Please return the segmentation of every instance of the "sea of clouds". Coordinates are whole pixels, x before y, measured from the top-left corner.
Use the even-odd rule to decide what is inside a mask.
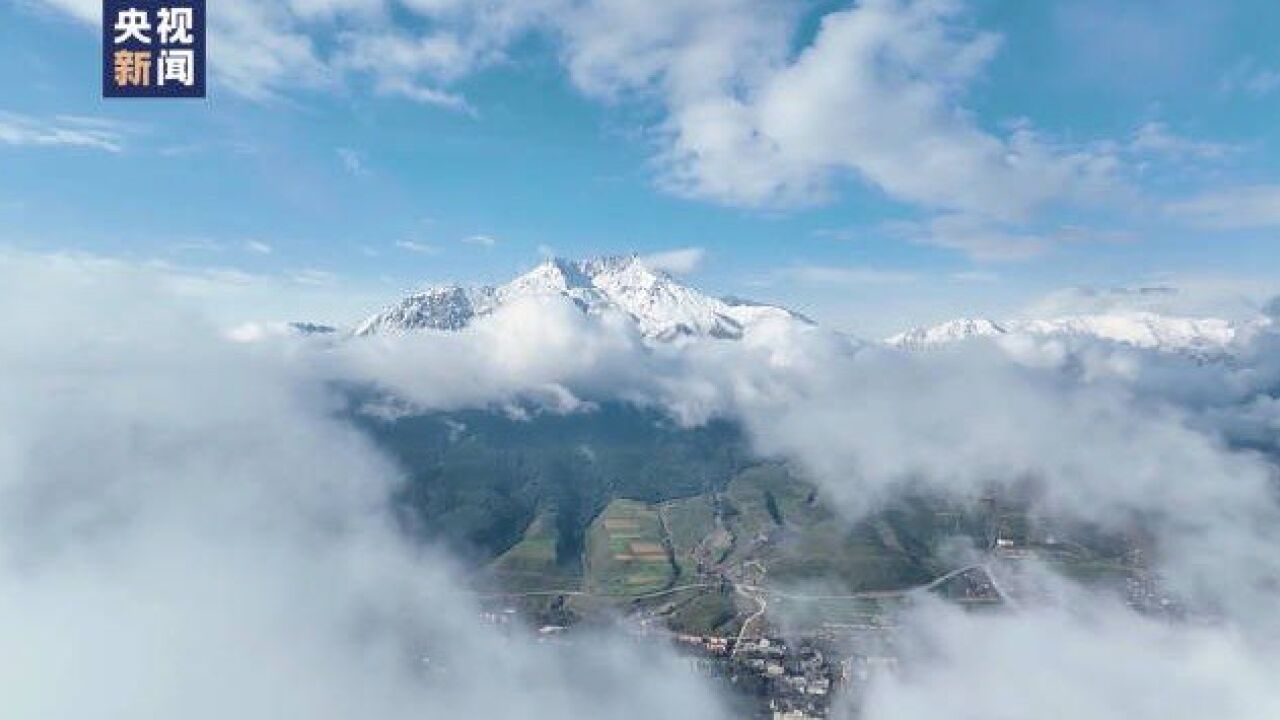
[[[539,644],[486,626],[451,557],[403,537],[387,507],[402,473],[341,417],[334,382],[369,384],[420,410],[478,407],[589,413],[597,402],[620,399],[657,408],[688,424],[719,416],[741,421],[759,453],[792,460],[851,521],[911,488],[966,497],[996,485],[1036,481],[1044,511],[1121,530],[1139,517],[1156,539],[1158,569],[1172,588],[1206,613],[1192,624],[1141,617],[1114,599],[1043,572],[1044,601],[1004,613],[975,615],[926,601],[904,619],[902,671],[872,685],[863,717],[913,718],[1267,718],[1280,716],[1280,627],[1273,615],[1280,596],[1280,520],[1275,465],[1280,339],[1265,332],[1237,349],[1230,361],[1206,361],[1076,338],[978,342],[935,353],[903,353],[787,322],[758,328],[740,342],[710,341],[652,347],[622,317],[589,317],[554,299],[518,302],[461,332],[358,339],[269,335],[235,343],[193,303],[170,292],[161,271],[89,257],[0,254],[0,508],[0,645],[0,715],[25,718],[726,717],[717,692],[672,656],[606,631],[572,647]]]

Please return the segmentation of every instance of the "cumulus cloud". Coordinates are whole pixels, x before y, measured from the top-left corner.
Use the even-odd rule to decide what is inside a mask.
[[[1055,142],[1017,118],[1007,130],[982,127],[964,103],[965,90],[979,78],[1001,43],[997,35],[973,30],[960,0],[868,0],[820,15],[813,36],[793,46],[809,19],[802,6],[771,0],[718,0],[714,2],[607,0],[506,0],[484,3],[406,2],[394,10],[376,0],[332,0],[285,3],[227,0],[211,18],[211,67],[215,81],[232,92],[267,100],[293,89],[339,87],[355,78],[375,92],[475,113],[454,87],[477,71],[510,61],[512,51],[531,35],[551,40],[573,85],[592,98],[655,103],[664,110],[655,130],[660,185],[674,192],[730,204],[753,206],[803,205],[825,200],[839,179],[856,178],[894,199],[927,209],[1017,221],[1046,204],[1098,199],[1114,193],[1119,184],[1117,152],[1105,144],[1076,146]],[[100,9],[76,0],[46,0],[84,19],[95,19]],[[1140,139],[1168,148],[1174,136],[1154,125]],[[1201,154],[1208,147],[1182,145]]]
[[[875,720],[922,720],[936,717],[941,706],[957,718],[1053,716],[1125,720],[1156,717],[1184,720],[1212,717],[1247,719],[1271,717],[1280,711],[1280,696],[1270,679],[1277,668],[1275,657],[1260,653],[1236,632],[1172,625],[1142,617],[1122,607],[1090,598],[1086,613],[1053,606],[1000,617],[931,604],[911,616],[902,649],[909,671],[880,677],[869,692],[863,716]]]
[[[0,661],[5,715],[32,717],[421,717],[423,712],[478,717],[718,717],[719,699],[662,652],[645,652],[606,634],[569,646],[538,645],[477,622],[481,611],[447,558],[406,541],[388,508],[400,474],[351,428],[338,420],[325,383],[283,346],[226,343],[194,307],[175,301],[153,270],[64,258],[6,257],[0,258],[0,317],[15,340],[0,349],[0,437],[0,639],[23,650]]]
[[[672,144],[667,156],[670,184],[693,194],[745,203],[805,202],[821,196],[837,171],[851,172],[896,199],[927,207],[1014,219],[1051,200],[1094,193],[1108,184],[1114,161],[1105,155],[1054,148],[1026,126],[1003,138],[977,127],[959,105],[958,94],[994,54],[998,40],[992,35],[965,33],[954,22],[962,6],[954,2],[875,0],[824,16],[814,41],[793,59],[746,78],[747,92],[734,94],[732,87],[743,82],[738,75],[727,75],[715,86],[672,107]]]

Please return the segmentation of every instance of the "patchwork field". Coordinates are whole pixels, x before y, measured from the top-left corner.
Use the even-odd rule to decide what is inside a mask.
[[[610,595],[638,595],[664,589],[672,585],[676,576],[667,545],[662,519],[654,506],[633,500],[613,500],[589,527],[587,539],[586,574],[588,578],[588,589],[593,592]]]

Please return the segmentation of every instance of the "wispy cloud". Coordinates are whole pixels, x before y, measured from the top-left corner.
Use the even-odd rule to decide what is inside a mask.
[[[1128,232],[1071,225],[1034,229],[1001,223],[983,217],[960,214],[948,214],[917,222],[886,222],[881,228],[888,234],[913,243],[961,252],[973,260],[984,263],[1025,261],[1043,256],[1064,245],[1087,243],[1124,243],[1136,241],[1137,237]]]
[[[1220,83],[1221,91],[1228,93],[1243,93],[1256,98],[1265,97],[1280,88],[1280,70],[1261,66],[1253,58],[1246,58],[1235,65],[1223,77]]]
[[[478,112],[463,96],[432,87],[401,77],[382,78],[374,87],[383,94],[399,96],[420,103],[457,111],[473,116],[477,116]]]
[[[248,252],[260,255],[268,255],[272,254],[273,250],[272,246],[264,242],[255,240],[250,240],[245,242],[244,247]]]
[[[842,227],[838,228],[821,228],[813,230],[810,234],[816,238],[832,240],[844,242],[852,241],[865,235],[865,230],[860,228],[852,227]]]
[[[317,269],[307,268],[290,273],[289,277],[294,282],[301,285],[320,286],[326,286],[333,285],[338,279],[337,275],[331,272]]]
[[[497,239],[490,235],[482,234],[475,234],[462,239],[462,243],[479,247],[490,248],[494,247],[497,243]]]
[[[911,283],[919,280],[919,274],[910,272],[858,266],[797,265],[782,272],[788,278],[801,283],[814,285],[855,286]]]
[[[1280,185],[1253,185],[1209,192],[1187,199],[1168,204],[1165,209],[1170,215],[1200,227],[1219,230],[1234,230],[1268,228],[1280,228]]]
[[[1165,123],[1152,121],[1142,125],[1134,134],[1129,146],[1130,151],[1142,154],[1160,155],[1174,159],[1216,161],[1223,160],[1241,152],[1244,148],[1235,144],[1195,139],[1174,133]]]
[[[978,262],[1006,262],[1026,260],[1044,255],[1054,246],[1054,240],[1047,236],[1010,227],[982,217],[959,214],[938,216],[924,222],[897,222],[885,224],[884,229],[890,234],[914,243],[962,252]]]
[[[167,250],[172,253],[221,253],[225,248],[222,242],[208,238],[194,237],[178,239],[168,244]]]
[[[686,274],[696,271],[704,262],[707,254],[704,248],[698,247],[689,247],[674,250],[655,253],[641,256],[641,261],[648,266],[653,269],[676,274]]]
[[[998,274],[986,271],[969,270],[952,273],[948,276],[953,281],[965,283],[978,283],[983,284],[999,282],[1000,278]]]
[[[43,119],[6,111],[0,111],[0,143],[15,146],[59,147],[80,147],[120,154],[124,148],[125,125],[109,119],[79,116],[63,115],[48,119]]]
[[[435,255],[440,253],[441,249],[437,246],[411,239],[405,239],[394,242],[395,247],[410,252],[428,255]]]

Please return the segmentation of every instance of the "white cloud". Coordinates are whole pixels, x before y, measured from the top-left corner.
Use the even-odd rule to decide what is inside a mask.
[[[1219,142],[1199,140],[1178,135],[1172,132],[1165,123],[1152,121],[1144,124],[1135,132],[1128,148],[1135,153],[1158,155],[1177,160],[1195,160],[1218,161],[1231,157],[1241,152],[1243,148],[1237,145]]]
[[[273,253],[273,249],[272,246],[264,242],[256,240],[250,240],[245,242],[244,246],[247,251],[254,254],[263,255],[269,255]]]
[[[1018,232],[983,218],[967,215],[943,215],[924,223],[902,223],[888,227],[891,232],[899,234],[913,242],[962,252],[976,260],[985,262],[1016,261],[1041,256],[1050,251],[1055,244],[1052,238],[1040,235]]]
[[[344,16],[353,16],[358,19],[376,17],[387,10],[386,3],[382,0],[288,0],[288,5],[299,17],[329,20]]]
[[[117,153],[123,152],[126,126],[110,119],[63,115],[48,119],[41,119],[12,112],[0,111],[0,143],[17,146],[58,147],[78,147]]]
[[[1135,235],[1121,231],[1105,230],[1076,226],[1065,226],[1034,232],[979,216],[960,214],[944,214],[923,222],[894,222],[883,224],[882,229],[891,236],[899,237],[914,243],[962,252],[973,260],[985,263],[1021,261],[1043,256],[1064,245],[1083,243],[1127,243],[1136,241]]]
[[[954,281],[966,283],[994,283],[999,281],[1000,277],[998,274],[986,271],[960,271],[951,274],[949,277]]]
[[[1088,611],[1056,607],[1002,615],[966,612],[931,604],[912,613],[903,650],[911,670],[882,676],[872,686],[863,716],[871,720],[925,720],[937,717],[938,708],[962,702],[952,714],[960,718],[1033,717],[1096,718],[1100,720],[1234,718],[1266,718],[1280,713],[1280,694],[1273,683],[1276,661],[1231,628],[1190,627],[1153,621],[1108,601],[1076,596],[1073,601]]]
[[[497,243],[497,239],[492,236],[483,234],[477,234],[466,237],[461,241],[465,244],[486,248],[493,248]]]
[[[844,242],[850,242],[858,239],[866,234],[865,229],[856,227],[846,227],[844,228],[820,228],[810,232],[813,237],[829,239]]]
[[[1213,190],[1191,198],[1167,204],[1166,211],[1173,217],[1187,221],[1199,227],[1218,230],[1269,229],[1280,227],[1280,185],[1253,185],[1220,190]]]
[[[788,277],[802,283],[818,285],[872,285],[910,283],[918,281],[920,277],[916,273],[864,267],[801,265],[786,270],[784,274]]]
[[[931,718],[941,701],[967,689],[960,717],[997,717],[1069,709],[1100,717],[1249,717],[1276,707],[1275,584],[1280,513],[1274,498],[1275,465],[1262,450],[1236,451],[1227,441],[1248,431],[1273,441],[1280,415],[1271,396],[1280,379],[1280,336],[1260,335],[1235,363],[1206,363],[1077,338],[1047,340],[1016,355],[986,344],[924,357],[855,346],[840,336],[781,322],[755,328],[743,339],[647,348],[621,315],[586,316],[569,303],[544,297],[514,304],[460,332],[364,338],[318,352],[288,337],[229,348],[190,305],[172,298],[165,270],[72,257],[0,257],[0,318],[14,342],[0,346],[0,546],[0,639],[33,651],[0,666],[5,708],[20,716],[307,717],[413,717],[424,707],[478,717],[579,717],[607,703],[615,717],[717,717],[714,700],[686,667],[601,639],[601,653],[563,654],[499,635],[474,622],[475,607],[446,562],[400,540],[386,506],[398,474],[349,428],[333,419],[328,380],[372,382],[424,407],[489,407],[520,400],[585,412],[600,399],[621,398],[663,407],[686,422],[726,416],[743,422],[758,450],[790,459],[851,517],[910,487],[969,497],[1034,478],[1039,510],[1126,531],[1140,518],[1159,547],[1152,558],[1170,586],[1213,604],[1216,619],[1192,625],[1156,623],[1069,587],[1061,603],[998,614],[950,612],[925,603],[903,617],[904,673],[873,686],[866,718]],[[464,671],[434,683],[416,660],[437,653]],[[75,694],[61,691],[64,677],[83,678]],[[159,676],[164,683],[140,685],[129,678]],[[74,636],[76,653],[60,652]]]
[[[14,341],[0,348],[0,559],[0,639],[24,652],[0,661],[2,715],[60,720],[82,717],[278,718],[413,718],[429,712],[462,717],[564,718],[592,716],[605,706],[618,719],[724,717],[716,694],[660,648],[648,653],[604,630],[572,647],[539,644],[519,633],[507,636],[480,621],[480,608],[451,560],[404,537],[391,508],[401,473],[352,427],[336,419],[326,383],[295,352],[274,353],[271,345],[226,343],[193,307],[163,290],[162,277],[149,269],[82,258],[0,257],[0,317]],[[76,693],[64,691],[68,677],[77,678]]]
[[[286,4],[245,0],[228,0],[219,3],[218,12],[210,15],[208,44],[211,81],[226,91],[261,101],[274,101],[300,89],[319,89],[336,87],[340,78],[320,54],[315,40],[305,27],[301,26]]]
[[[439,247],[419,241],[411,239],[405,239],[394,242],[394,246],[400,249],[417,254],[432,255],[438,254],[442,251]]]
[[[805,17],[802,6],[761,0],[719,0],[712,2],[605,0],[503,0],[486,4],[435,0],[405,3],[403,9],[423,22],[399,22],[381,2],[350,0],[272,4],[248,0],[229,0],[214,18],[210,40],[213,72],[230,91],[271,99],[285,88],[334,88],[355,77],[379,93],[475,112],[451,87],[479,70],[509,61],[509,49],[534,32],[552,39],[574,85],[587,95],[608,100],[655,100],[665,111],[658,125],[660,184],[674,192],[736,205],[761,206],[808,204],[827,199],[839,178],[854,177],[899,201],[931,209],[1010,219],[1020,218],[1049,203],[1104,200],[1118,186],[1118,159],[1102,145],[1075,147],[1052,143],[1022,121],[1001,132],[981,127],[963,101],[965,91],[981,74],[1000,44],[997,36],[971,30],[958,0],[868,0],[823,16],[810,43],[791,47]],[[342,15],[342,30],[333,30],[333,15]]]
[[[1269,299],[1280,293],[1280,281],[1217,277],[1210,275],[1160,275],[1143,282],[1117,286],[1082,286],[1060,289],[1038,298],[1021,311],[1021,317],[1046,318],[1076,315],[1143,312],[1186,317],[1213,317],[1236,321],[1256,320]]]
[[[477,111],[460,95],[451,93],[403,78],[383,78],[378,81],[376,88],[381,94],[399,96],[423,104],[434,105],[475,115]]]
[[[338,66],[348,70],[372,75],[379,92],[403,96],[416,101],[459,110],[470,110],[469,106],[462,97],[444,90],[439,86],[458,79],[493,59],[486,57],[483,49],[472,44],[471,36],[444,32],[413,36],[386,32],[382,33],[350,33],[345,36],[343,50],[335,61]],[[433,87],[423,81],[424,76],[437,85]]]
[[[693,195],[742,204],[805,203],[824,198],[832,180],[841,173],[857,176],[897,200],[927,207],[1017,219],[1047,202],[1095,196],[1114,183],[1115,159],[1092,150],[1055,148],[1024,125],[1003,138],[980,129],[958,102],[962,88],[978,74],[997,48],[995,36],[963,32],[957,22],[958,2],[875,0],[824,17],[814,41],[790,61],[777,61],[754,73],[726,73],[688,96],[668,90],[670,147],[664,154],[668,186]],[[739,53],[760,53],[759,44],[738,43]],[[752,69],[745,57],[738,64]]]
[[[639,258],[644,264],[653,269],[674,274],[687,274],[697,271],[702,265],[706,258],[706,252],[704,248],[698,247],[688,247],[679,249],[643,255]]]
[[[1280,70],[1260,66],[1256,61],[1250,58],[1246,58],[1238,63],[1224,75],[1220,82],[1220,86],[1223,92],[1231,93],[1242,92],[1255,98],[1266,97],[1280,87]]]
[[[326,286],[335,284],[338,278],[337,275],[331,272],[312,268],[307,268],[290,273],[290,278],[296,283],[303,285],[307,285]]]

